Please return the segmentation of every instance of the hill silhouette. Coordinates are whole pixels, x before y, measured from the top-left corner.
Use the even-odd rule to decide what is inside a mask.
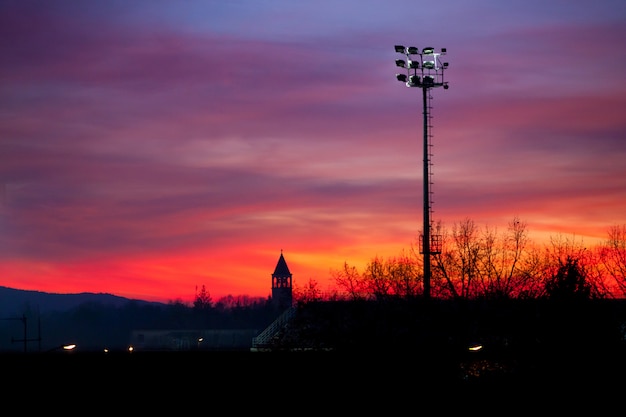
[[[0,286],[0,318],[21,317],[27,310],[42,313],[40,314],[66,311],[86,303],[97,303],[106,306],[117,307],[121,307],[130,302],[137,303],[141,305],[165,305],[162,303],[145,301],[136,299],[131,299],[114,295],[107,293],[92,293],[88,292],[76,293],[50,293],[38,291],[17,289]]]

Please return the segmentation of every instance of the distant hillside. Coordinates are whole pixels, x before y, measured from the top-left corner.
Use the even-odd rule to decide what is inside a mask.
[[[164,305],[160,303],[126,298],[105,293],[83,293],[69,294],[49,293],[37,291],[15,289],[2,286],[0,286],[0,318],[14,317],[18,317],[28,311],[43,313],[68,310],[85,303],[97,303],[110,306],[119,307],[131,302],[137,303],[141,305]]]

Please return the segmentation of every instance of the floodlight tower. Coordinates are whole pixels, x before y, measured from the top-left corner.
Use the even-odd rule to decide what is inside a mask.
[[[398,67],[406,69],[406,73],[396,74],[397,80],[403,82],[408,87],[414,87],[421,88],[423,93],[423,233],[420,237],[420,251],[423,255],[423,294],[425,299],[430,299],[431,261],[431,255],[441,253],[441,236],[431,234],[431,195],[430,186],[431,182],[430,173],[430,117],[429,113],[431,96],[430,90],[437,87],[448,89],[448,84],[444,79],[444,70],[448,68],[448,62],[440,62],[440,57],[446,54],[446,49],[442,48],[439,52],[431,47],[424,48],[420,51],[415,47],[405,47],[401,45],[395,45],[395,52],[405,55],[405,59],[399,59],[395,61]]]

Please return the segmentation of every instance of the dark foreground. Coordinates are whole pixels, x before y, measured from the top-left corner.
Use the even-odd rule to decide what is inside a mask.
[[[145,414],[186,413],[238,415],[250,413],[281,415],[328,413],[400,415],[409,412],[421,415],[421,411],[450,415],[457,412],[477,411],[506,413],[523,411],[588,412],[600,413],[623,406],[623,393],[626,386],[626,355],[622,348],[606,350],[598,346],[597,350],[582,352],[571,350],[535,352],[526,356],[509,357],[501,355],[489,357],[486,353],[455,353],[379,351],[341,352],[115,352],[111,353],[89,352],[29,353],[0,355],[5,402],[21,407],[26,412],[49,412],[56,411],[85,414],[130,413]]]

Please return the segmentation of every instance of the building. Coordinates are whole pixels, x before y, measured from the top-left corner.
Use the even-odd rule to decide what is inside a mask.
[[[291,307],[293,302],[292,283],[292,275],[290,271],[283,255],[283,251],[281,250],[280,256],[274,271],[272,274],[272,292],[271,294],[274,305],[281,310],[287,309]]]

